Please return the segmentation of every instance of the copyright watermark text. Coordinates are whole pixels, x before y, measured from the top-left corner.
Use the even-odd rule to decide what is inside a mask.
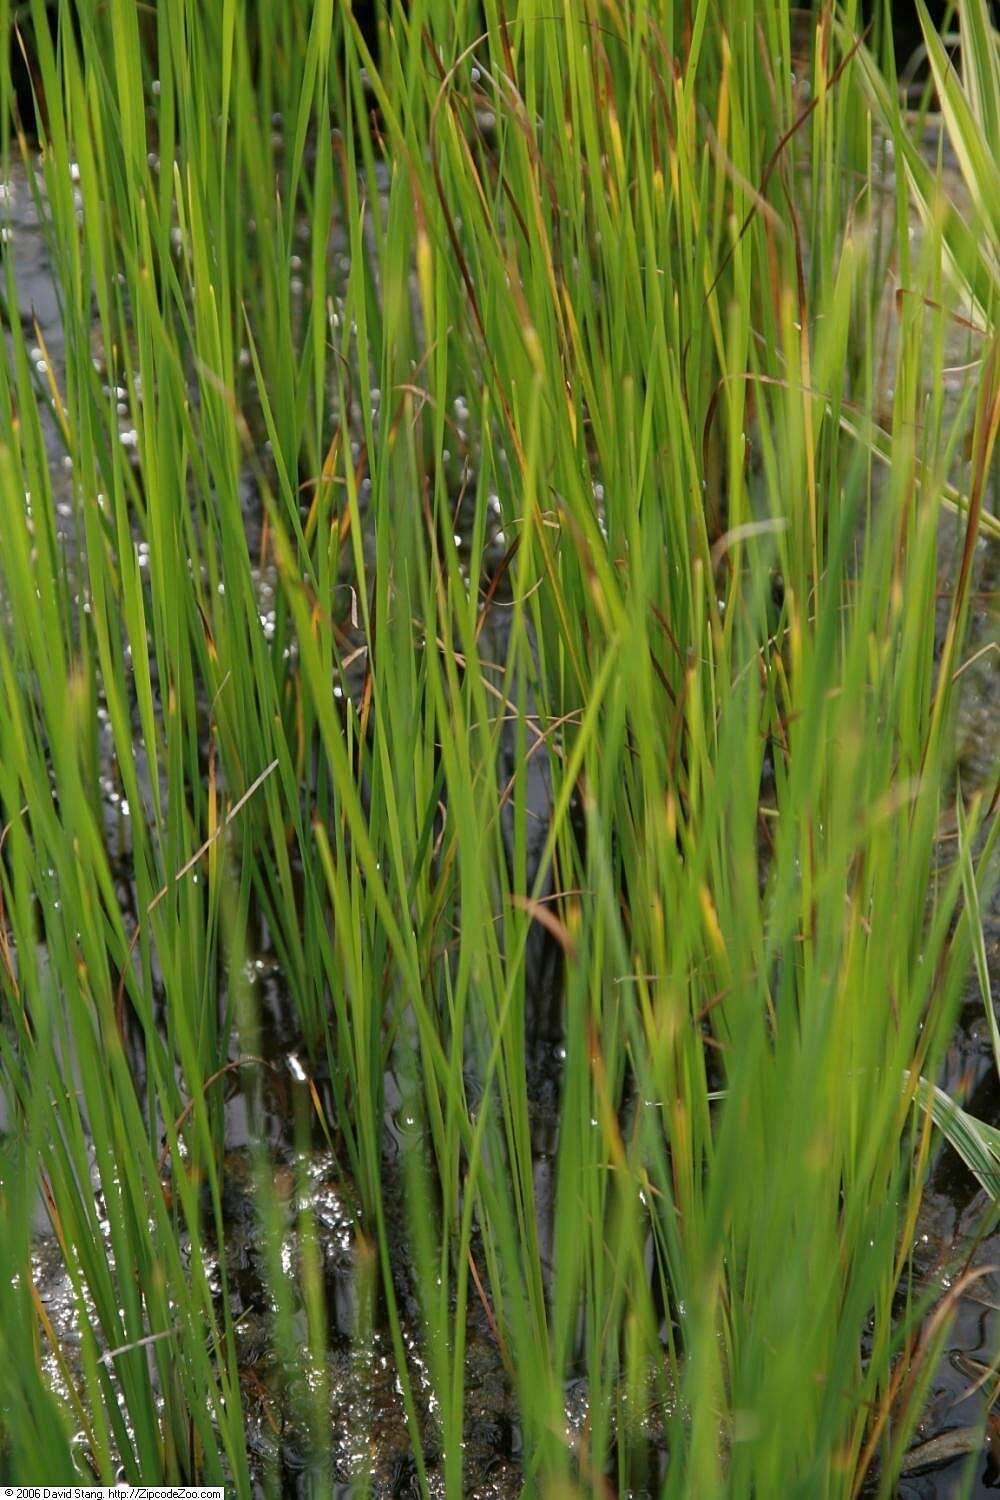
[[[193,1500],[225,1500],[225,1487],[133,1486],[124,1483],[109,1487],[87,1485],[73,1486],[16,1485],[0,1487],[0,1500]]]

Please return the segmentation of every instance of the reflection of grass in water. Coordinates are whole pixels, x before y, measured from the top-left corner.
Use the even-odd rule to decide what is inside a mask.
[[[0,379],[2,584],[11,619],[0,638],[4,1089],[18,1123],[4,1163],[0,1327],[4,1477],[70,1480],[81,1454],[108,1483],[120,1456],[129,1479],[250,1483],[230,1274],[206,1275],[222,1223],[223,1068],[256,1030],[244,969],[250,913],[263,913],[313,1063],[332,1079],[296,1122],[304,1177],[312,1108],[358,1192],[356,1358],[363,1368],[379,1325],[391,1342],[422,1488],[432,1447],[451,1495],[463,1494],[466,1321],[485,1317],[513,1386],[531,1492],[586,1493],[654,1485],[647,1428],[665,1426],[665,1494],[851,1494],[878,1454],[894,1465],[916,1418],[928,1362],[906,1260],[931,1140],[900,1079],[935,1072],[970,955],[968,924],[950,925],[964,871],[936,873],[934,855],[965,624],[964,571],[941,675],[933,670],[937,521],[950,461],[977,409],[969,494],[985,465],[996,373],[980,368],[956,433],[935,400],[947,311],[939,229],[910,257],[902,185],[895,247],[915,296],[902,313],[891,432],[869,433],[884,266],[871,252],[855,181],[871,174],[860,65],[839,33],[817,33],[810,115],[777,151],[793,115],[786,6],[697,8],[688,32],[664,8],[584,9],[559,23],[522,3],[485,19],[433,1],[392,15],[377,68],[338,6],[171,5],[148,15],[120,1],[84,5],[54,51],[36,10],[48,132],[41,170],[65,321],[65,366],[48,391],[70,455],[87,578],[85,611],[74,610],[63,573],[28,341],[18,322]],[[329,1444],[322,1226],[303,1197],[295,1256],[285,1242],[286,1197],[261,1146],[256,1185],[275,1360],[309,1449]],[[524,953],[539,925],[564,953],[564,1035],[551,1278],[543,1268],[526,1075],[534,1008]],[[41,1187],[78,1292],[83,1338],[65,1410],[45,1393],[45,1314],[28,1281],[31,1207]],[[400,1302],[399,1219],[383,1181],[384,1077],[390,1051],[402,1086],[405,1234],[422,1304],[419,1351]],[[101,710],[129,809],[136,926],[123,910],[100,832]],[[256,473],[279,590],[274,621],[262,630],[238,487],[247,465]],[[539,867],[529,866],[529,770],[544,757],[553,807]],[[456,549],[448,453],[463,441],[474,457],[464,478],[469,534]],[[484,668],[483,613],[510,609],[503,670]],[[482,563],[498,508],[508,551],[503,587],[489,593]],[[589,1419],[566,1441],[565,1390],[583,1376]],[[345,286],[334,285],[326,253],[332,224],[350,252]],[[134,465],[105,385],[126,391]],[[869,508],[873,451],[891,478]],[[757,809],[765,755],[774,772],[766,816]],[[121,1041],[125,1027],[143,1039],[138,1073]]]

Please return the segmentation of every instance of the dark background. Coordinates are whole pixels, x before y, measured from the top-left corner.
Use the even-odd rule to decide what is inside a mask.
[[[916,7],[912,0],[897,0],[891,4],[893,39],[897,69],[903,68],[914,51],[922,43],[922,33]],[[944,0],[927,0],[927,8],[936,26],[940,29],[949,9]],[[883,10],[881,0],[866,0],[864,7],[867,18],[871,19]],[[949,28],[954,29],[953,19]],[[952,18],[955,7],[951,7]]]
[[[914,0],[889,0],[888,13],[891,17],[891,30],[897,70],[902,70],[923,38]],[[12,41],[10,53],[11,72],[21,119],[28,131],[32,131],[35,117],[30,75],[19,46]],[[863,0],[863,13],[866,20],[873,23],[868,43],[881,53],[885,33],[887,9],[885,0]],[[373,49],[377,51],[377,43],[373,0],[354,0],[353,8]],[[949,12],[954,15],[954,6],[949,7],[945,0],[927,0],[928,9],[936,25],[940,28]],[[22,33],[29,58],[32,51],[31,18],[24,16]],[[563,0],[569,5],[574,0]],[[818,10],[818,0],[813,8]]]

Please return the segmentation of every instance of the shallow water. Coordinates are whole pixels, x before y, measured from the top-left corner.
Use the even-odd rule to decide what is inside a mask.
[[[370,1472],[374,1496],[401,1496],[419,1492],[388,1335],[376,1327],[360,1353],[355,1337],[366,1262],[358,1232],[357,1194],[318,1130],[304,1159],[295,1150],[292,1125],[296,1095],[304,1095],[302,1052],[278,965],[263,938],[248,974],[261,1021],[254,1047],[272,1066],[233,1074],[226,1107],[225,1242],[215,1248],[214,1275],[223,1261],[231,1284],[250,1448],[259,1474],[277,1476],[282,1495],[305,1495],[317,1487],[346,1497],[358,1472]],[[270,1348],[268,1326],[270,1304],[253,1207],[251,1139],[266,1140],[288,1212],[287,1255],[291,1266],[297,1255],[294,1213],[308,1206],[318,1225],[330,1319],[327,1369],[334,1466],[322,1476],[308,1470],[307,1449]],[[486,1309],[474,1295],[470,1300],[466,1493],[483,1499],[519,1495],[522,1481],[516,1404]],[[1000,640],[1000,545],[979,542],[968,660],[983,651],[964,675],[958,752],[964,785],[983,785],[995,774],[1000,733],[1000,670],[996,653],[981,650]],[[999,1347],[1000,1269],[984,1276],[959,1299],[947,1350],[932,1382],[918,1446],[982,1420],[982,1393],[968,1395],[978,1361],[988,1365]],[[539,1011],[527,1047],[536,1159],[535,1186],[543,1249],[551,1243],[552,1191],[559,1107],[558,960],[540,928],[531,960]],[[941,1151],[916,1232],[916,1272],[928,1280],[952,1275],[963,1254],[975,1266],[1000,1266],[1000,1231],[975,1241],[985,1207],[976,1184],[949,1150]],[[0,194],[4,239],[14,257],[22,318],[35,319],[57,373],[63,353],[59,310],[36,209],[24,177],[16,175]],[[405,1112],[398,1078],[387,1078],[383,1172],[392,1228],[399,1234],[393,1259],[420,1414],[432,1433],[432,1394],[418,1354],[418,1320],[409,1264],[402,1240],[403,1208],[398,1162]],[[1000,1118],[1000,1090],[980,997],[971,982],[941,1082],[991,1124]],[[33,1259],[36,1285],[71,1368],[80,1342],[73,1296],[58,1246],[41,1221]],[[908,1500],[934,1500],[954,1493],[969,1460],[961,1454],[945,1459],[939,1447],[922,1448],[927,1468],[904,1476],[897,1493]],[[106,739],[105,818],[109,843],[120,851],[122,887],[128,892],[128,818],[111,767],[111,735]],[[75,548],[72,499],[58,433],[48,426],[61,531],[70,554]],[[993,1002],[1000,1000],[1000,896],[985,914]],[[540,848],[549,800],[543,757],[535,758],[531,793]],[[984,1449],[974,1455],[973,1495],[986,1496],[1000,1486],[1000,1471]],[[956,521],[942,522],[942,584],[945,588],[963,532]],[[578,1435],[586,1422],[586,1387],[578,1380],[567,1389],[567,1422]],[[264,570],[257,579],[263,622],[273,608],[275,580]],[[428,1444],[432,1492],[444,1493],[431,1435]],[[333,1109],[329,1082],[319,1072],[312,1078],[324,1107]],[[502,622],[489,644],[501,662],[506,648]],[[247,486],[248,530],[257,528],[253,491]],[[63,1381],[52,1355],[45,1365],[57,1389]],[[128,442],[127,405],[122,401],[122,438]]]

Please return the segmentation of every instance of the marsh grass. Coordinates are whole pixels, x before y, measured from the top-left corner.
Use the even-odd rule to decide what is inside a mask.
[[[7,1108],[0,1244],[0,1459],[5,1479],[222,1482],[252,1493],[238,1338],[225,1261],[223,1072],[260,1034],[246,964],[263,921],[312,1071],[331,1079],[299,1115],[298,1170],[321,1129],[357,1193],[357,1359],[380,1327],[392,1346],[419,1486],[462,1495],[469,1310],[486,1305],[521,1429],[524,1494],[806,1495],[890,1494],[952,1304],[910,1276],[910,1247],[934,1142],[929,1096],[976,945],[973,893],[990,873],[970,855],[996,808],[971,801],[956,862],[939,860],[936,839],[953,794],[953,729],[977,533],[997,530],[983,499],[997,422],[995,242],[933,207],[914,246],[904,179],[886,194],[872,91],[909,166],[889,75],[857,48],[858,7],[822,13],[803,56],[788,5],[411,4],[378,11],[378,59],[348,11],[334,4],[40,4],[0,12],[32,52],[40,111],[18,122],[5,76],[1,145],[37,193],[63,316],[64,361],[39,361],[17,317],[0,370],[0,742],[2,1073]],[[261,1241],[270,1269],[271,1347],[316,1466],[329,1449],[328,1313],[319,1226],[303,1211],[294,1269],[282,1255],[285,1213],[263,1134],[254,1149]],[[531,956],[542,937],[561,951],[561,1055],[550,1255],[536,1187],[530,1066],[539,1019]],[[51,1341],[29,1263],[40,1195],[75,1289],[81,1340],[57,1400],[44,1374]],[[983,330],[961,401],[939,394],[963,285]],[[943,641],[936,639],[939,539],[952,526],[970,528]],[[385,1188],[388,1069],[408,1125],[395,1166],[406,1208]],[[111,851],[100,780],[111,769],[130,811],[125,862]],[[890,263],[907,291],[891,321],[895,387],[884,410],[884,290]],[[72,540],[54,501],[54,450],[70,461]],[[997,60],[984,5],[968,4],[979,58]],[[566,1385],[583,1379],[588,1420],[567,1434]],[[5,255],[7,307],[21,306],[11,254]],[[541,823],[532,774],[542,766],[549,804]]]

